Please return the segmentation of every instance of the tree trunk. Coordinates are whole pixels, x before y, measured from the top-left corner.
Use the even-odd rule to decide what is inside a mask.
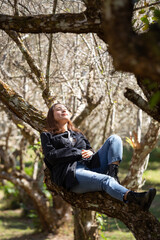
[[[53,208],[49,207],[48,202],[43,192],[38,187],[36,181],[34,181],[26,175],[18,172],[12,172],[8,173],[4,171],[0,172],[0,179],[5,179],[11,182],[20,188],[24,190],[33,202],[36,210],[40,219],[42,230],[48,232],[52,232],[56,233],[57,230],[64,221],[64,218],[62,220],[62,215],[57,211]],[[64,208],[60,210],[63,214],[63,217],[67,209],[65,204],[64,203]],[[59,195],[58,200],[60,197]]]
[[[128,173],[124,180],[121,183],[121,184],[126,186],[126,187],[131,189],[134,190],[140,188],[144,183],[142,179],[143,172],[146,170],[148,163],[148,154],[152,151],[156,144],[158,139],[158,136],[160,125],[157,121],[152,120],[150,124],[147,132],[142,142],[141,143],[137,142],[137,146],[135,146],[131,162]]]
[[[79,240],[81,239],[86,240],[90,239],[91,240],[98,240],[99,238],[98,230],[98,226],[96,220],[95,212],[86,210],[84,209],[77,208],[73,208],[74,220],[74,240]]]

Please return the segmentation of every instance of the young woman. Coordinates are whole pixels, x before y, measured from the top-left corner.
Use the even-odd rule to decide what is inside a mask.
[[[63,187],[69,191],[77,193],[81,193],[97,191],[104,191],[113,197],[121,201],[127,202],[133,202],[139,205],[144,210],[148,210],[156,194],[156,189],[152,188],[147,192],[137,193],[129,190],[121,185],[120,185],[117,174],[118,172],[118,166],[122,159],[122,142],[120,137],[116,135],[111,135],[99,150],[95,153],[92,149],[89,142],[81,132],[74,127],[70,119],[71,114],[63,104],[59,103],[55,104],[49,109],[47,117],[47,130],[41,133],[41,140],[43,151],[45,157],[44,160],[47,167],[51,170],[52,176],[52,181],[58,185]]]

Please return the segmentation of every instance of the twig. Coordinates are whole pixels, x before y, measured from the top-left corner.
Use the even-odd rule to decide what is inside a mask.
[[[160,1],[157,1],[159,2],[148,4],[148,5],[135,8],[133,11],[135,11],[146,8],[156,5],[160,4]]]
[[[49,90],[50,92],[49,87],[49,78],[50,68],[51,60],[52,48],[53,36],[54,35],[50,34],[49,42],[48,55],[47,61],[46,76],[46,91],[48,94],[49,96]],[[54,0],[53,5],[53,9],[52,13],[55,14],[56,10],[57,2],[57,0]]]

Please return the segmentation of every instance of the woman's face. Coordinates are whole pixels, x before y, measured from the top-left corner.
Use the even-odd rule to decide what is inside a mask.
[[[55,120],[59,123],[62,124],[64,124],[68,122],[68,120],[70,120],[71,115],[67,108],[63,105],[62,104],[59,104],[55,105],[53,112]]]

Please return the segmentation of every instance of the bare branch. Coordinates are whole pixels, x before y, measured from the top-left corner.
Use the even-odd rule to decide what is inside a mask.
[[[146,6],[143,6],[135,8],[134,9],[133,11],[135,11],[143,9],[148,8],[152,6],[159,5],[160,3],[160,1],[157,1],[157,2],[145,5]]]
[[[17,16],[19,15],[18,10],[18,0],[14,0],[14,12],[15,10],[14,15]]]
[[[46,87],[45,92],[48,97],[50,96],[50,86],[49,82],[50,66],[51,60],[52,48],[53,36],[51,33],[49,39],[48,55],[47,61],[46,76]],[[53,5],[53,14],[55,15],[57,3],[57,0],[54,0]],[[51,103],[52,105],[52,102]]]
[[[52,102],[52,96],[51,98],[49,90],[46,86],[45,80],[44,79],[44,75],[40,68],[38,67],[33,58],[31,54],[23,42],[20,35],[17,33],[13,31],[6,31],[6,32],[12,39],[17,45],[22,53],[28,64],[32,72],[36,75],[39,85],[42,90],[42,97],[43,97],[46,104],[49,107]]]
[[[20,34],[19,36],[16,32],[12,31],[6,31],[6,32],[12,39],[17,45],[22,53],[31,69],[34,73],[36,76],[38,80],[42,90],[46,89],[45,88],[45,85],[42,72],[41,71],[37,65],[36,64],[30,53],[26,47],[21,39]]]
[[[69,13],[57,14],[53,15],[53,14],[46,15],[24,16],[16,16],[6,15],[0,14],[0,29],[7,30],[13,30],[17,32],[26,33],[51,33],[62,32],[67,33],[65,32],[76,33],[82,33],[95,32],[99,31],[100,24],[101,20],[97,13],[97,17],[92,18],[87,15],[87,12],[83,12],[81,13],[73,13],[75,14]]]

